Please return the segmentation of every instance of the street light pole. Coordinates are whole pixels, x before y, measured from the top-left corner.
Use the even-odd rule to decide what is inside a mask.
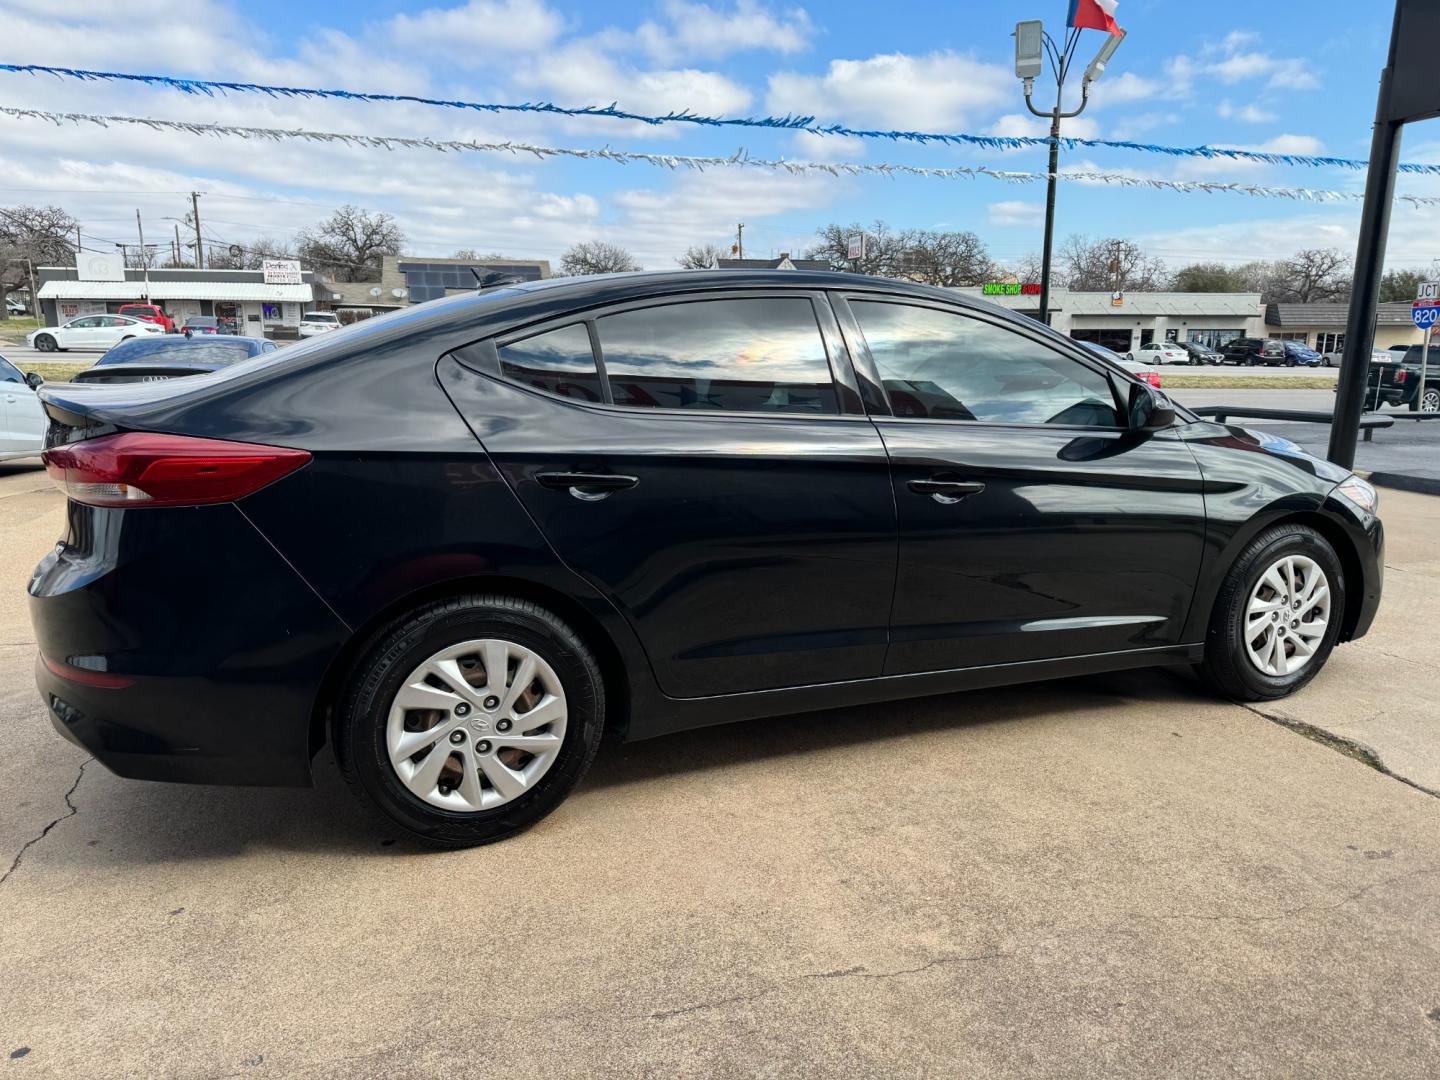
[[[1077,108],[1068,112],[1064,110],[1064,87],[1080,36],[1079,28],[1069,28],[1062,46],[1057,44],[1037,19],[1018,23],[1016,29],[1016,75],[1023,80],[1026,107],[1033,115],[1050,120],[1046,210],[1043,243],[1040,305],[1039,318],[1048,325],[1050,321],[1050,292],[1061,120],[1081,115],[1088,104],[1088,86],[1098,79],[1126,35],[1123,30],[1109,36],[1083,75],[1081,101]],[[1042,71],[1042,49],[1056,81],[1055,107],[1049,111],[1037,110],[1032,100],[1035,79]]]

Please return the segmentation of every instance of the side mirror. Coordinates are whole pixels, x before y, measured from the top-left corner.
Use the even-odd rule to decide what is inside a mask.
[[[45,382],[44,378],[37,372],[32,371],[25,374],[25,383],[33,390],[38,390]]]
[[[1173,405],[1167,396],[1147,383],[1137,383],[1131,385],[1128,409],[1129,426],[1131,430],[1145,432],[1157,432],[1173,426],[1176,416]]]

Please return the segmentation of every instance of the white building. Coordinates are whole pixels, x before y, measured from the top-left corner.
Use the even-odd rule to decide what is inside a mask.
[[[1238,337],[1265,337],[1265,310],[1259,293],[1140,293],[1074,292],[1064,287],[1051,290],[1051,325],[1060,332],[1077,339],[1096,342],[1123,354],[1152,341],[1195,341],[1215,347]],[[1019,312],[1039,317],[1038,285],[1002,285],[962,288],[951,290],[990,301]]]

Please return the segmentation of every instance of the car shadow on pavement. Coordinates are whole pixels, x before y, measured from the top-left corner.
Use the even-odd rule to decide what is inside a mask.
[[[624,788],[643,787],[668,778],[736,767],[767,759],[816,754],[833,748],[1005,723],[1083,723],[1088,715],[1112,717],[1115,709],[1142,704],[1148,709],[1207,696],[1184,675],[1161,671],[1136,671],[761,719],[703,729],[636,743],[603,746],[580,790],[625,799]],[[267,850],[307,852],[332,857],[419,855],[429,851],[391,834],[362,808],[344,782],[327,747],[315,760],[315,787],[308,789],[214,787],[121,780],[90,761],[74,800],[80,811],[69,830],[83,829],[83,839],[51,854],[95,873],[119,864],[225,860]]]

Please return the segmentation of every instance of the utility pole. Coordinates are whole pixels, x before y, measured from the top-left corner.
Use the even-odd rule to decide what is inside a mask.
[[[142,265],[144,290],[141,298],[148,302],[150,298],[150,284],[148,275],[149,265],[148,251],[145,245],[143,234],[143,225],[140,212],[137,207],[136,215],[139,238],[140,254]]]
[[[737,258],[744,259],[743,248],[743,235],[744,223],[737,223]]]
[[[76,241],[76,263],[78,268],[80,256],[83,247],[80,224],[77,222],[75,227]]]
[[[174,225],[174,262],[177,267],[181,265],[183,260],[182,250],[177,221]]]
[[[1067,30],[1063,46],[1058,45],[1044,30],[1040,19],[1018,22],[1014,35],[1016,42],[1016,75],[1023,80],[1025,103],[1033,115],[1050,120],[1046,208],[1042,257],[1041,291],[1039,317],[1047,325],[1050,320],[1050,289],[1061,120],[1081,115],[1088,104],[1088,86],[1102,75],[1109,61],[1125,37],[1125,31],[1115,27],[1085,71],[1082,87],[1082,99],[1079,107],[1069,112],[1063,110],[1064,86],[1081,31],[1073,27]],[[1032,99],[1035,78],[1041,74],[1046,55],[1056,82],[1056,98],[1053,110],[1043,111],[1034,106]]]
[[[191,193],[195,238],[196,262],[196,269],[203,269],[204,265],[203,258],[201,223],[198,205],[198,199],[202,193],[193,191]]]

